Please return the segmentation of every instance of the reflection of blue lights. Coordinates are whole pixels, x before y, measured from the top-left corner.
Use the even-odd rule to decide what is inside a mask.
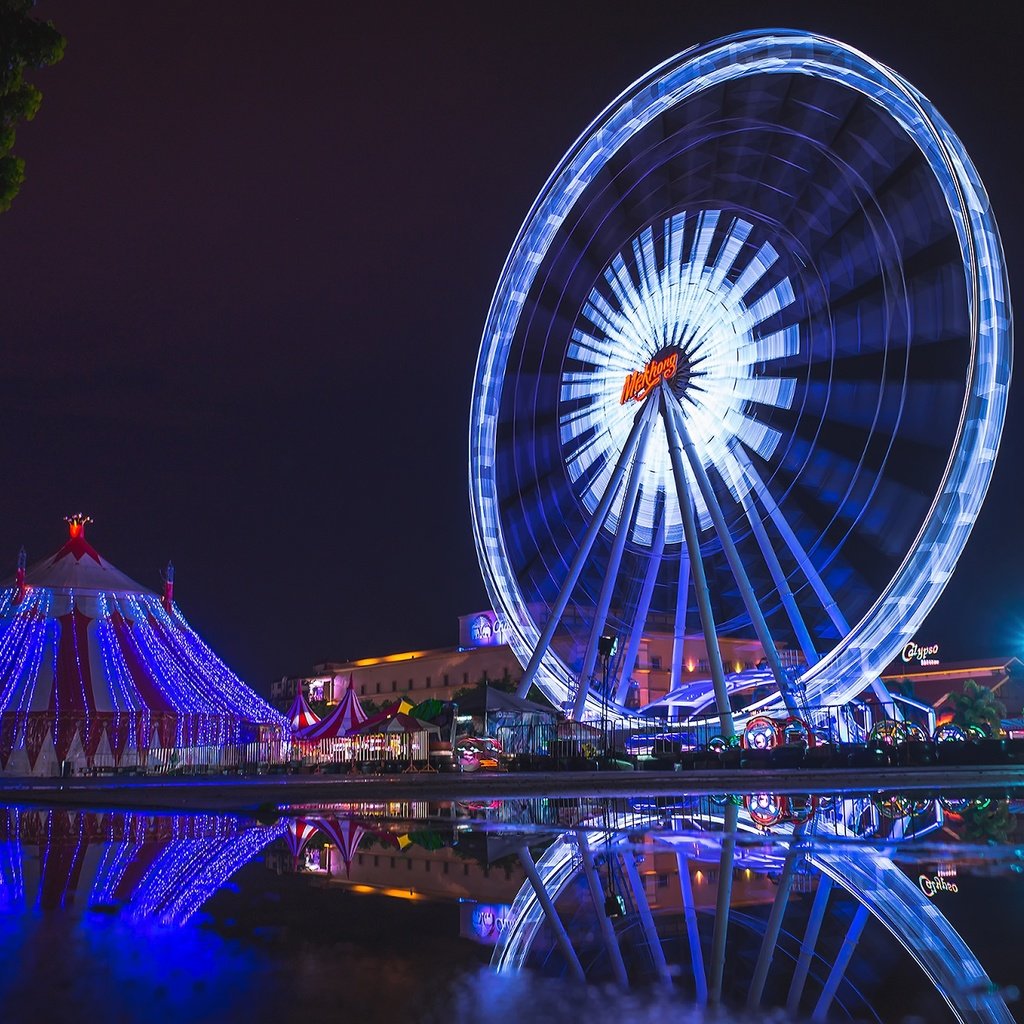
[[[9,808],[5,814],[0,842],[0,907],[11,909],[25,906],[26,899],[43,911],[74,906],[93,909],[121,908],[125,919],[176,927],[186,924],[200,908],[232,875],[288,829],[282,822],[271,826],[246,825],[235,818],[208,814],[154,817],[136,812],[21,811]],[[37,893],[26,893],[23,864],[25,847],[38,846],[39,877]],[[92,880],[82,876],[87,864],[96,864]],[[103,846],[102,856],[95,858],[87,855],[93,846]]]

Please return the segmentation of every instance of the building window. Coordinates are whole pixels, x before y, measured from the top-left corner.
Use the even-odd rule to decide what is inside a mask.
[[[650,667],[655,670],[660,670],[662,666],[662,660],[660,655],[650,655]]]
[[[448,874],[449,872],[449,864],[447,861],[443,862],[443,874]]]
[[[374,854],[373,859],[373,866],[375,867],[379,866],[379,856]]]
[[[407,869],[411,871],[413,866],[411,858],[407,858]]]
[[[396,866],[396,858],[391,856],[390,861],[390,866],[393,870]]]
[[[431,677],[427,675],[426,682],[426,687],[430,688],[431,682]]]
[[[668,874],[658,874],[657,879],[657,888],[666,888],[669,883]]]
[[[378,682],[376,685],[376,693],[380,695],[381,689],[381,684]]]
[[[450,675],[446,674],[443,677],[445,687],[449,685],[449,676]]]
[[[413,679],[409,678],[408,686],[409,690],[415,689],[414,688],[414,684]]]
[[[397,681],[392,681],[392,692],[396,692],[397,688]]]
[[[366,687],[365,684],[361,684],[360,691],[360,695],[365,695],[366,691]]]
[[[469,681],[469,677],[468,672],[464,672],[463,675],[463,683],[464,685],[468,685]]]

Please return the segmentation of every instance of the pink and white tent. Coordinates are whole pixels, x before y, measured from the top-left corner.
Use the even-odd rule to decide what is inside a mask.
[[[353,680],[351,676],[338,704],[330,714],[314,725],[296,733],[296,738],[306,742],[316,742],[326,739],[344,738],[353,730],[367,720],[367,715],[354,692]]]
[[[389,833],[380,831],[372,826],[354,817],[332,815],[313,819],[317,828],[338,851],[345,866],[346,877],[350,874],[351,864],[365,835],[369,832],[379,840],[394,846],[398,845],[397,839]]]
[[[307,844],[317,831],[316,825],[302,818],[298,818],[289,821],[285,838],[286,843],[293,857],[294,866],[298,865]]]
[[[310,708],[301,689],[297,691],[295,700],[286,715],[290,722],[293,732],[312,727],[321,721],[320,717]]]
[[[119,763],[144,763],[151,748],[191,748],[190,754],[259,739],[279,740],[288,734],[288,721],[259,697],[214,654],[184,618],[174,601],[170,566],[162,596],[140,585],[106,561],[85,538],[86,516],[69,518],[70,537],[55,555],[26,569],[22,556],[16,576],[0,587],[0,766],[16,772],[52,773],[64,759],[93,763],[98,755]]]

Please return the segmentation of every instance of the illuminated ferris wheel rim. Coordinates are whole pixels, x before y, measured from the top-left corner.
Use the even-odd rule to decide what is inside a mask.
[[[952,450],[928,513],[897,571],[874,603],[827,654],[809,668],[800,679],[808,703],[845,703],[880,673],[933,607],[961,553],[989,484],[1003,421],[1010,373],[1010,310],[998,234],[982,183],[958,139],[926,99],[897,74],[858,51],[829,39],[788,29],[739,34],[679,53],[633,84],[604,110],[578,139],[547,181],[524,223],[504,267],[488,315],[477,367],[471,414],[470,481],[474,530],[485,581],[495,606],[507,616],[512,646],[524,664],[542,636],[515,581],[497,511],[494,473],[497,418],[511,344],[535,276],[558,229],[603,166],[633,136],[666,110],[706,89],[754,75],[793,74],[820,77],[864,95],[892,118],[923,155],[948,208],[962,259],[970,324],[970,354],[964,398]],[[573,674],[551,651],[537,675],[537,682],[557,704],[572,693]],[[600,713],[599,701],[588,694],[587,712]]]

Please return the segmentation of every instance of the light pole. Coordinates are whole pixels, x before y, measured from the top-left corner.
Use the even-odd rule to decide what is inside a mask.
[[[606,632],[598,639],[598,653],[602,660],[603,670],[602,705],[602,730],[604,734],[604,744],[606,756],[608,752],[609,686],[609,675],[610,661],[617,649],[618,638],[616,634]]]

